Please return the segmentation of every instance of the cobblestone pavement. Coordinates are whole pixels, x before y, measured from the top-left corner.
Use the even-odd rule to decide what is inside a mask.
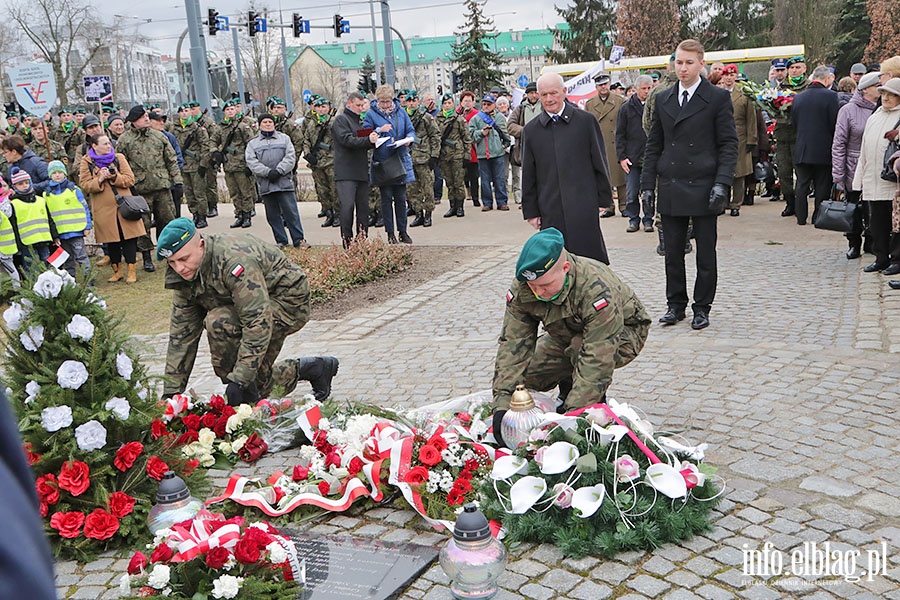
[[[861,261],[847,261],[840,251],[794,241],[790,246],[730,243],[719,251],[719,289],[708,330],[693,333],[686,321],[669,329],[654,325],[643,353],[616,375],[609,395],[642,408],[659,429],[682,430],[690,441],[710,443],[707,459],[727,481],[727,494],[714,515],[712,530],[685,543],[619,555],[613,560],[564,558],[552,544],[530,545],[514,550],[497,599],[705,598],[900,598],[900,495],[898,447],[900,392],[900,293],[891,293],[882,277],[860,273]],[[489,387],[498,330],[517,247],[511,243],[485,248],[481,258],[376,306],[364,307],[340,320],[314,322],[288,340],[283,356],[331,353],[342,359],[333,394],[340,398],[419,405]],[[336,532],[436,545],[444,543],[446,535],[432,530],[400,501],[389,506],[326,518],[310,527],[317,532]],[[788,570],[792,552],[814,543],[819,551],[827,541],[831,551],[861,551],[853,577],[812,574],[796,577],[744,573],[744,553],[771,544],[770,555],[781,554]],[[614,267],[641,297],[654,317],[664,310],[664,266],[652,248],[610,244]],[[115,598],[117,579],[127,565],[127,556],[107,555],[90,564],[58,563],[57,585],[62,597]],[[436,600],[451,598],[446,578],[436,564],[406,590],[402,598]],[[293,464],[291,450],[238,469],[242,474],[266,474]],[[218,389],[202,349],[192,387],[203,394]],[[160,372],[165,338],[141,339],[152,370]],[[867,551],[886,553],[887,571],[868,574]],[[219,489],[230,474],[212,471]]]

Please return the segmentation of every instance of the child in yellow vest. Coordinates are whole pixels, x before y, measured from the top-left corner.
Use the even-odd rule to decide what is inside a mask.
[[[14,263],[14,257],[18,252],[15,229],[10,218],[14,212],[10,199],[13,192],[4,179],[0,176],[0,269],[10,276],[17,288],[21,277]]]
[[[12,220],[19,248],[21,253],[24,270],[38,272],[36,262],[45,261],[50,255],[52,242],[57,236],[55,228],[49,217],[44,199],[36,196],[30,175],[25,171],[13,166],[10,170],[10,178],[15,192],[12,200],[13,210]]]
[[[49,163],[48,170],[50,181],[43,196],[51,220],[56,228],[60,245],[69,255],[63,267],[70,275],[75,276],[76,262],[80,264],[85,274],[90,270],[91,264],[86,252],[84,241],[85,232],[92,228],[90,211],[82,192],[76,185],[68,180],[66,166],[60,161],[54,160]]]

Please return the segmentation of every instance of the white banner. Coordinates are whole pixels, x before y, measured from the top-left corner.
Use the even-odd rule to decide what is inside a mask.
[[[28,63],[12,68],[9,72],[16,99],[25,111],[42,117],[45,113],[49,111],[56,102],[56,83],[52,65],[48,63]]]
[[[605,70],[605,59],[598,62],[589,69],[579,75],[564,82],[567,99],[583,109],[585,102],[596,94],[596,88],[592,78]]]

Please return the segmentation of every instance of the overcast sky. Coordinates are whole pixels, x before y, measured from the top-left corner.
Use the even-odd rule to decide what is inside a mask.
[[[159,2],[134,2],[105,4],[107,12],[112,7],[122,7],[116,12],[125,31],[136,30],[152,39],[152,45],[164,53],[174,55],[177,39],[186,26],[185,5],[178,0],[159,0]],[[290,22],[292,12],[297,12],[311,21],[312,33],[298,39],[306,43],[319,44],[334,41],[334,36],[330,28],[334,14],[338,13],[351,22],[351,33],[342,35],[340,41],[372,40],[369,1],[330,3],[316,0],[306,3],[295,0],[281,0],[281,8],[286,23]],[[464,22],[464,7],[462,2],[450,2],[446,0],[394,0],[390,3],[392,24],[404,37],[452,35]],[[539,28],[554,24],[559,21],[552,1],[532,0],[486,0],[484,14],[493,17],[498,31]],[[214,8],[221,15],[246,21],[247,0],[212,0],[201,2],[201,10],[204,20],[209,8]],[[220,31],[215,40],[207,39],[208,49],[213,50],[223,42],[231,43],[231,33]],[[264,0],[257,3],[270,9],[270,19],[278,20],[279,4],[274,0]],[[381,3],[375,2],[376,25],[381,40]],[[187,58],[189,45],[187,39],[181,52]],[[278,29],[272,29],[268,35],[280,36]],[[316,25],[328,26],[330,29],[315,29]],[[294,41],[288,30],[288,45]]]

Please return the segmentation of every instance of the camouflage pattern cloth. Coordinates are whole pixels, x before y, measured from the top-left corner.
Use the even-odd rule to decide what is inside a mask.
[[[582,407],[601,402],[611,382],[614,369],[628,364],[639,354],[647,338],[651,320],[634,292],[607,266],[594,260],[565,253],[563,259],[572,263],[566,285],[558,298],[550,302],[539,301],[525,282],[515,280],[507,295],[507,305],[497,351],[493,384],[494,410],[508,409],[511,396],[517,384],[524,384],[531,389],[546,391],[555,387],[561,380],[572,378],[573,385],[566,401],[567,408]],[[538,336],[541,325],[545,333]]]
[[[655,109],[656,95],[661,92],[669,88],[673,85],[678,83],[677,75],[673,72],[667,72],[662,77],[658,83],[651,90],[645,103],[642,118],[642,124],[645,134],[649,135],[650,130],[652,123],[652,117]]]
[[[333,169],[334,161],[333,138],[331,129],[333,120],[333,114],[326,114],[324,121],[319,119],[319,115],[314,112],[303,121],[300,129],[301,148],[298,157],[302,155],[309,165],[311,170],[316,192],[317,198],[323,210],[340,211],[340,205],[337,195]],[[322,136],[321,143],[317,140]]]
[[[416,182],[409,184],[408,197],[414,210],[431,212],[434,208],[434,171],[428,164],[430,159],[439,157],[441,145],[440,141],[441,133],[438,129],[433,118],[421,105],[410,117],[415,130],[416,140],[412,147],[411,154]]]
[[[785,117],[777,117],[773,130],[776,141],[776,163],[781,194],[789,202],[788,206],[792,207],[795,194],[794,183],[794,172],[793,153],[796,142],[796,131],[789,116]],[[791,90],[797,93],[804,91],[809,85],[810,80],[806,77],[800,85],[792,86],[787,79],[778,87],[782,89]]]
[[[175,219],[175,208],[171,190],[166,189],[150,192],[145,192],[141,193],[150,208],[150,214],[145,214],[141,216],[146,234],[139,237],[137,241],[137,247],[139,251],[144,252],[152,251],[155,247],[150,238],[151,226],[151,215],[153,224],[155,222],[157,238],[164,227],[171,221]]]
[[[72,163],[69,158],[63,145],[57,141],[51,139],[49,142],[50,149],[50,153],[47,152],[47,145],[36,141],[27,147],[48,164],[51,160],[58,160],[64,163],[70,172]]]
[[[135,175],[135,183],[133,187],[138,194],[143,195],[152,192],[169,189],[173,184],[183,183],[175,152],[167,137],[163,134],[150,128],[138,129],[131,125],[119,139],[116,146],[116,152],[125,155]]]
[[[293,169],[293,177],[294,181],[295,195],[298,201],[302,201],[301,192],[297,175],[297,171],[299,166],[299,160],[302,155],[302,138],[301,129],[293,120],[289,115],[284,115],[275,117],[275,126],[276,130],[288,136],[292,142],[298,159],[295,163]]]
[[[274,364],[285,338],[303,327],[309,319],[309,285],[305,273],[298,267],[290,263],[277,247],[244,233],[204,236],[204,254],[194,281],[185,281],[169,267],[166,272],[165,287],[174,291],[166,367],[165,395],[185,391],[196,357],[201,333],[206,329],[214,371],[223,383],[232,382],[247,386],[255,382],[261,395],[265,398],[276,384],[291,390],[297,381],[297,362],[290,360]]]
[[[201,175],[205,180],[206,184],[205,191],[205,195],[207,202],[208,210],[216,209],[218,201],[218,166],[212,164],[211,145],[208,144],[205,155],[201,160]],[[215,122],[205,114],[200,114],[197,122],[206,130],[210,140],[216,128]]]
[[[256,199],[256,189],[255,182],[251,175],[244,171],[226,171],[224,175],[228,192],[232,202],[236,218],[238,212],[249,212],[253,210]]]
[[[224,119],[210,135],[210,146],[211,152],[221,152],[225,159],[223,166],[225,172],[245,172],[247,167],[244,155],[247,143],[256,135],[255,128],[243,118],[236,118],[232,120]]]
[[[459,201],[460,207],[466,196],[465,181],[465,169],[463,161],[468,159],[472,140],[464,117],[454,112],[449,117],[440,112],[435,118],[435,123],[439,132],[439,141],[443,139],[448,126],[451,130],[441,144],[439,162],[442,176],[448,188],[448,196],[452,206],[455,201]]]
[[[193,120],[186,125],[182,124],[180,119],[175,119],[171,133],[175,136],[181,148],[184,161],[182,172],[184,183],[184,196],[190,212],[195,216],[205,216],[208,211],[205,173],[201,173],[203,169],[204,160],[208,160],[209,146],[209,136],[205,129],[197,122]]]
[[[78,149],[85,141],[85,135],[83,129],[78,126],[73,120],[70,127],[67,131],[61,124],[50,132],[50,138],[60,143],[64,148],[68,159],[68,165],[74,165],[75,155]]]

